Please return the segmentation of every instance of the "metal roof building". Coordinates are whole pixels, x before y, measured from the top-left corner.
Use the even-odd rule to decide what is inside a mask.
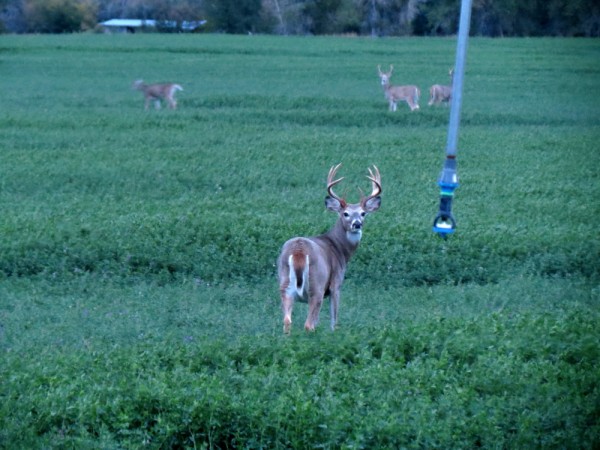
[[[165,21],[134,19],[112,19],[99,23],[106,31],[129,32],[133,33],[137,29],[163,27],[172,27],[174,28],[180,26],[182,31],[193,31],[202,26],[206,23],[206,20],[194,21],[184,21],[179,24],[175,21]]]

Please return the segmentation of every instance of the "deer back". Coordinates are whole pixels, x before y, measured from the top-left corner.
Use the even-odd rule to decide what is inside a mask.
[[[436,102],[449,101],[451,98],[452,90],[452,86],[438,85],[437,84],[430,87],[430,96],[431,100],[430,103]]]
[[[336,261],[332,261],[326,247],[315,237],[297,237],[287,241],[282,248],[278,263],[278,272],[281,284],[287,286],[289,293],[299,300],[308,301],[310,292],[325,292],[330,279],[339,271],[341,265]]]
[[[386,89],[386,93],[390,99],[395,100],[404,100],[408,98],[412,98],[420,96],[419,87],[412,85],[408,85],[404,86],[392,86]]]

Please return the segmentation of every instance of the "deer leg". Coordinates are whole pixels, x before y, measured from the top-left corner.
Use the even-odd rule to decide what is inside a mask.
[[[323,296],[316,294],[318,295],[311,296],[309,303],[309,310],[308,314],[307,319],[304,326],[306,331],[314,331],[315,328],[319,320],[319,315],[323,300]]]
[[[149,108],[150,103],[151,99],[149,97],[145,99],[145,110],[148,110]]]
[[[292,296],[287,295],[286,289],[282,287],[281,290],[282,307],[283,313],[283,330],[285,334],[289,334],[291,332],[292,318],[291,319],[294,302],[294,300]]]
[[[331,330],[334,331],[336,327],[337,321],[338,312],[339,304],[339,290],[331,290],[330,299],[330,312],[331,320],[330,324],[331,326]]]
[[[155,109],[158,110],[161,108],[161,103],[159,99],[156,99],[155,102]]]

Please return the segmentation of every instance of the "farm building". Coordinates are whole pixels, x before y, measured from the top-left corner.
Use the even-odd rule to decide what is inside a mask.
[[[180,23],[173,21],[161,21],[149,19],[148,20],[138,19],[110,19],[99,24],[105,32],[135,33],[138,30],[148,29],[177,28],[183,31],[193,32],[202,27],[206,22],[206,20],[194,21],[184,21]]]

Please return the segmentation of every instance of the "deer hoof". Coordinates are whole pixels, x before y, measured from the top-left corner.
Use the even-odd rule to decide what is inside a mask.
[[[289,318],[285,318],[284,321],[283,330],[285,334],[290,334],[291,330],[291,321]]]

